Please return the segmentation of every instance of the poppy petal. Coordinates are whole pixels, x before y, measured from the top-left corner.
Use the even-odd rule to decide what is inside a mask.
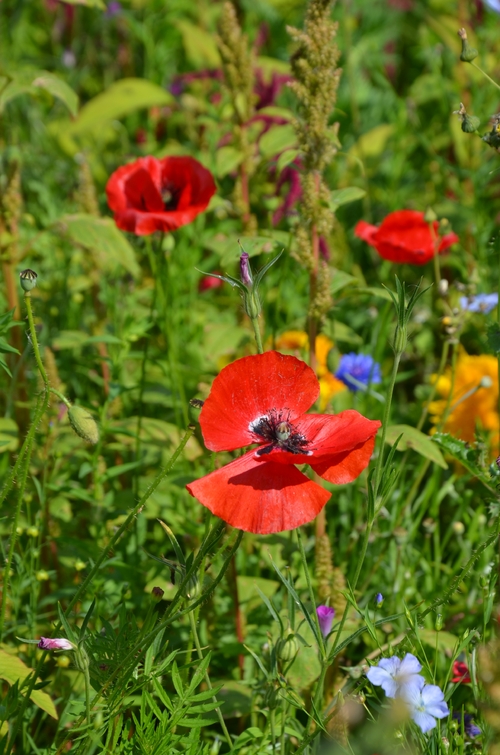
[[[454,244],[459,242],[459,237],[453,232],[452,232],[442,237],[438,249],[439,253],[446,251],[450,246]]]
[[[379,230],[377,226],[369,224],[364,221],[359,221],[356,226],[354,230],[355,235],[363,240],[367,243],[371,245],[375,245],[375,237]]]
[[[213,451],[232,450],[264,441],[252,431],[252,423],[268,415],[271,410],[281,411],[292,419],[301,415],[317,400],[319,393],[319,384],[313,370],[302,361],[292,356],[280,354],[274,350],[260,354],[241,358],[225,367],[214,380],[210,394],[205,402],[200,415],[200,423],[206,447]]]
[[[346,484],[354,481],[369,464],[373,451],[375,443],[375,436],[362,443],[356,448],[326,459],[318,463],[310,463],[313,470],[324,479],[333,484]]]
[[[320,486],[310,480],[293,466],[285,466],[270,462],[262,464],[255,460],[253,450],[238,459],[200,479],[187,485],[187,490],[214,514],[236,528],[259,534],[268,534],[293,529],[314,519],[329,499],[331,494]]]
[[[311,414],[303,415],[294,424],[295,430],[307,439],[306,453],[294,453],[276,448],[264,451],[257,449],[254,453],[259,461],[270,461],[283,464],[310,464],[315,470],[318,465],[327,469],[340,463],[356,450],[361,449],[368,441],[373,440],[381,424],[378,420],[369,420],[354,410],[347,410],[336,415]],[[371,450],[367,456],[368,461],[374,446],[372,442]],[[364,469],[366,463],[358,473]]]

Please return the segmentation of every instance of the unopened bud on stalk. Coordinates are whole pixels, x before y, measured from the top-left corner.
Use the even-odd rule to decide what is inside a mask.
[[[28,292],[35,288],[37,283],[37,273],[30,269],[24,269],[20,274],[20,282],[21,286],[24,291]]]
[[[461,28],[457,32],[462,41],[462,50],[460,56],[460,60],[464,62],[472,62],[478,55],[478,51],[470,46],[468,42],[467,35],[465,28]]]
[[[68,417],[71,425],[76,434],[88,442],[93,444],[97,444],[99,437],[99,430],[96,422],[86,409],[75,405],[70,407],[68,411]]]
[[[480,120],[478,117],[474,116],[468,114],[463,103],[460,103],[460,109],[452,113],[458,115],[461,120],[461,128],[463,132],[468,133],[475,133],[480,125]]]
[[[437,631],[441,631],[443,626],[443,617],[441,613],[438,613],[436,617],[435,626],[435,630]]]
[[[393,346],[395,353],[401,355],[404,351],[406,347],[407,343],[407,328],[399,325],[396,328]]]
[[[294,659],[299,649],[297,641],[293,632],[289,629],[285,638],[279,641],[278,650],[278,655],[281,660],[286,663]]]
[[[240,275],[242,283],[246,286],[250,288],[252,287],[253,281],[249,259],[249,254],[243,251],[240,258]]]
[[[162,599],[164,595],[164,591],[161,587],[156,586],[152,588],[151,594],[151,598],[152,602],[157,603],[159,603]]]

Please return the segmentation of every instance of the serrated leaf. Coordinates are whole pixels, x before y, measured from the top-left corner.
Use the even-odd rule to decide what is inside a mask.
[[[440,450],[430,437],[413,427],[406,425],[394,425],[387,428],[385,442],[392,446],[400,436],[402,436],[397,448],[400,451],[410,448],[439,466],[446,470],[448,466]]]
[[[33,672],[23,662],[21,659],[0,649],[0,678],[4,679],[10,686],[18,682],[22,682]],[[30,694],[30,699],[41,709],[53,718],[58,719],[57,711],[53,702],[48,694],[40,690],[35,690]]]
[[[65,215],[57,221],[62,233],[74,243],[82,246],[92,253],[94,264],[99,269],[110,272],[116,272],[117,268],[123,268],[135,278],[140,277],[140,268],[135,258],[135,252],[123,233],[119,230],[112,219],[83,214]]]
[[[490,479],[483,468],[479,464],[481,453],[476,447],[472,446],[468,443],[452,436],[446,433],[436,433],[433,437],[433,441],[446,453],[450,455],[458,461],[473,475],[483,482],[487,487],[491,489]]]

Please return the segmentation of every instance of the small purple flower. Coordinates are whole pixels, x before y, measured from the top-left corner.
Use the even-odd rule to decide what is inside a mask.
[[[398,697],[407,692],[414,693],[419,693],[425,683],[424,677],[419,674],[422,668],[422,666],[414,655],[407,653],[402,660],[396,656],[389,658],[380,660],[377,666],[371,667],[368,671],[366,675],[370,682],[376,686],[381,686],[387,696],[391,698]]]
[[[333,621],[335,614],[335,609],[324,605],[319,605],[316,610],[321,632],[325,639],[330,633],[332,628]]]
[[[38,648],[45,650],[74,650],[75,646],[68,640],[64,638],[55,638],[51,639],[49,638],[41,637],[38,643]]]
[[[376,603],[377,607],[381,607],[384,601],[384,597],[383,597],[382,593],[377,593],[376,598]]]
[[[252,287],[253,282],[249,260],[249,254],[243,251],[240,258],[240,277],[243,284],[249,288]]]
[[[345,383],[348,388],[356,393],[360,388],[360,383],[364,385],[373,384],[377,384],[381,382],[381,372],[380,365],[374,361],[370,355],[357,354],[352,352],[341,357],[337,371],[335,373],[335,377]]]
[[[436,726],[436,719],[440,719],[449,715],[449,709],[444,699],[444,695],[442,691],[438,686],[425,684],[420,690],[415,688],[407,688],[402,696],[409,705],[411,717],[419,727],[424,734]]]
[[[115,0],[112,0],[107,7],[104,15],[108,18],[112,18],[121,14],[122,10],[121,4]]]
[[[464,725],[464,730],[465,734],[471,738],[478,736],[482,733],[481,729],[473,721],[473,715],[469,713],[465,713],[463,717]],[[460,722],[462,721],[462,714],[458,712],[454,712],[452,718]]]
[[[472,297],[460,297],[460,305],[462,309],[474,313],[489,314],[494,308],[498,306],[498,293],[494,293],[490,294],[479,294]]]

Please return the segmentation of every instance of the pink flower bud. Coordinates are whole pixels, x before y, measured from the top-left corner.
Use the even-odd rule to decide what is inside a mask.
[[[38,647],[43,650],[74,650],[74,645],[68,640],[64,638],[53,638],[53,639],[41,637],[39,642]]]

